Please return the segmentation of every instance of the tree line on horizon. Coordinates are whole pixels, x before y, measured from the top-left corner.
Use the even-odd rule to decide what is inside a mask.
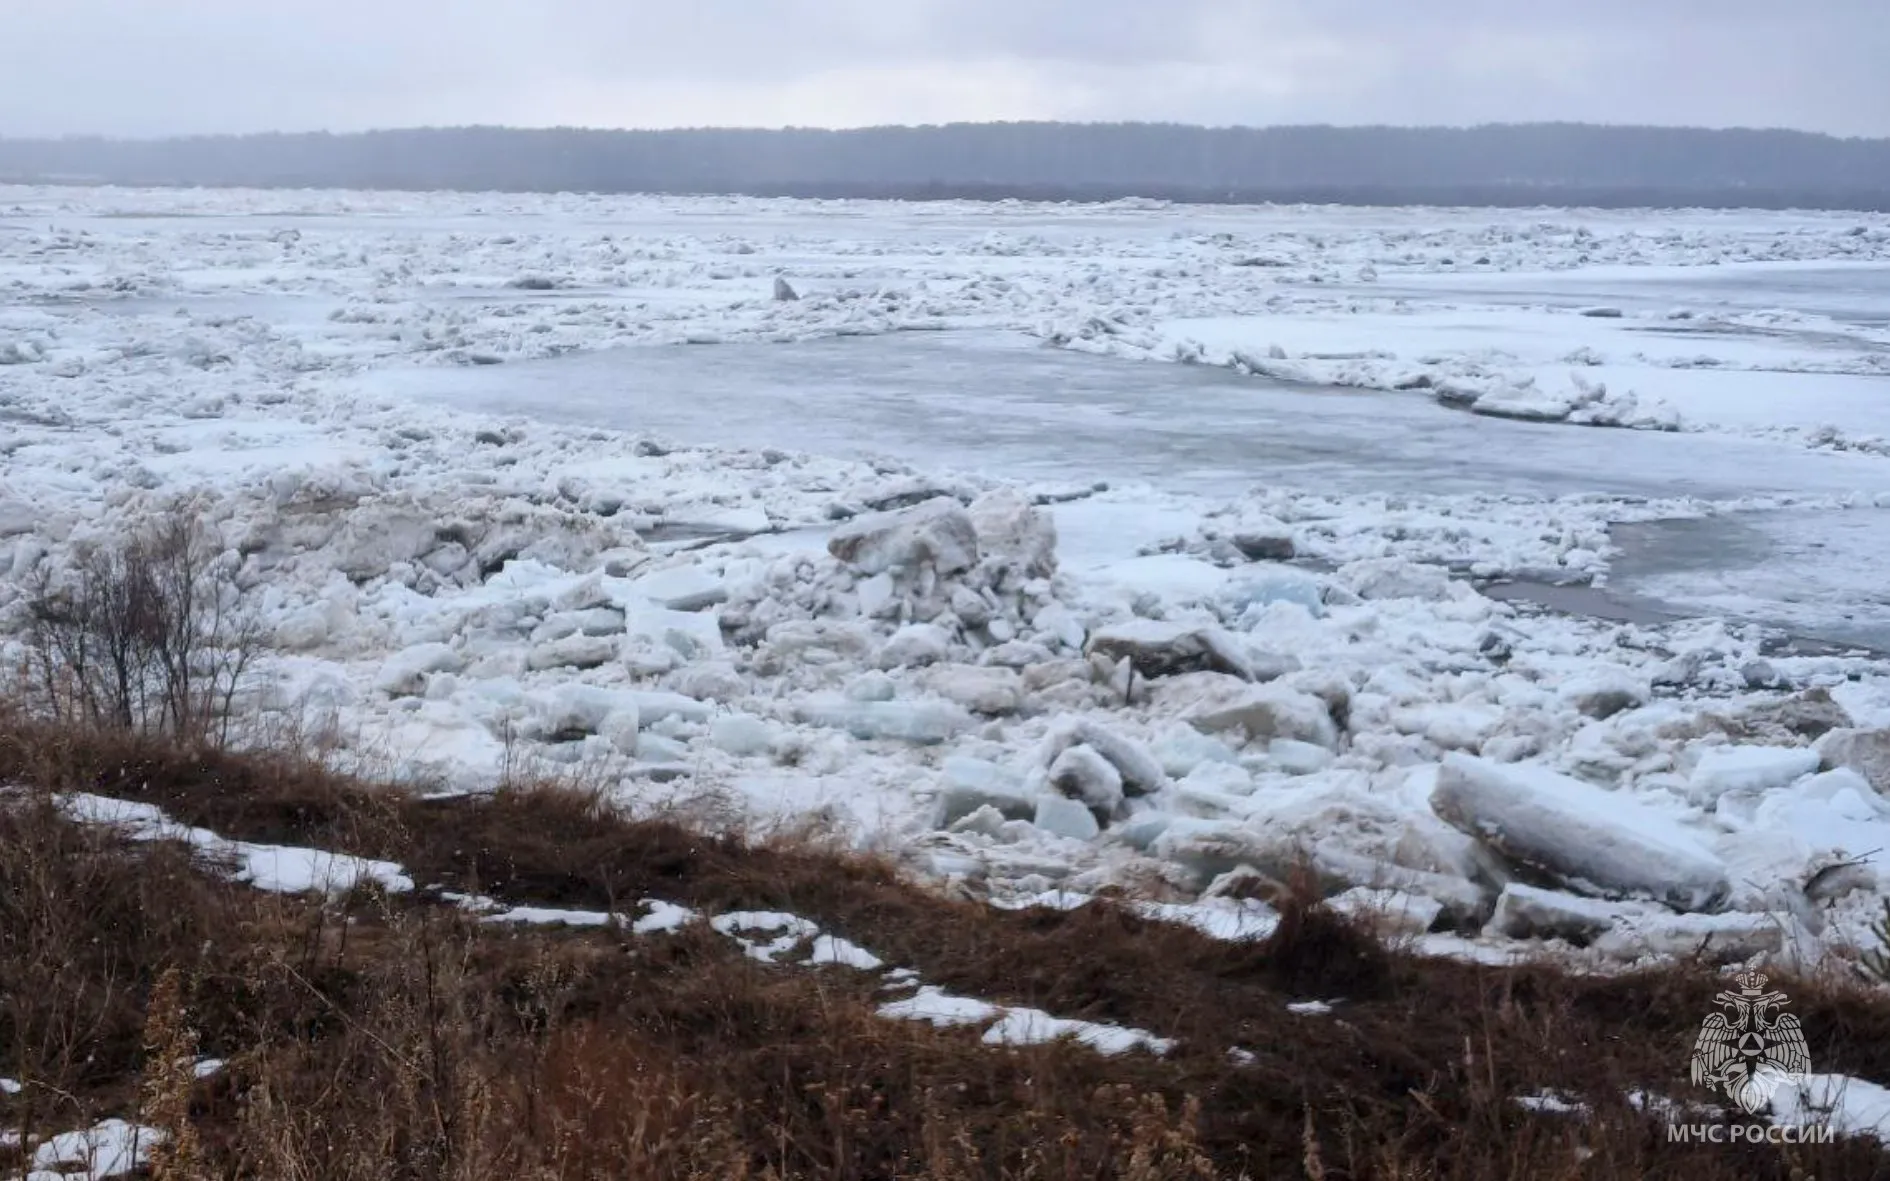
[[[1332,127],[1211,128],[1170,124],[965,123],[852,129],[741,129],[621,130],[458,127],[346,133],[278,133],[139,140],[98,138],[0,139],[0,180],[161,186],[373,188],[411,190],[715,193],[822,197],[1108,199],[1142,197],[1188,201],[1323,201],[1400,204],[1750,206],[1890,209],[1890,140],[1844,139],[1799,131],[1525,124],[1456,128]]]

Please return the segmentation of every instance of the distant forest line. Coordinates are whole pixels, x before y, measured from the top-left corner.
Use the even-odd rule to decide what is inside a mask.
[[[834,198],[1106,200],[1146,198],[1185,202],[1807,208],[1890,211],[1890,140],[1842,139],[1805,132],[1538,124],[1453,128],[1330,127],[1210,128],[1165,124],[1004,123],[832,130],[703,129],[644,131],[481,127],[119,140],[96,138],[0,139],[0,181],[164,186],[625,193],[702,193]]]

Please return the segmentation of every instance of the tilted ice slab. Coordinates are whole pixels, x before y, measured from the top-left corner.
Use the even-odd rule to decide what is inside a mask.
[[[1454,753],[1445,759],[1431,802],[1438,815],[1514,859],[1559,877],[1575,890],[1602,895],[1648,897],[1686,911],[1712,910],[1723,902],[1732,887],[1724,864],[1684,829],[1628,797],[1600,789],[1540,767],[1502,765]]]

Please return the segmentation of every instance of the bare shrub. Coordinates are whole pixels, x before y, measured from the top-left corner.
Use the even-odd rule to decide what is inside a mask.
[[[179,508],[147,530],[118,543],[92,547],[65,568],[42,567],[28,598],[27,671],[32,703],[62,723],[167,735],[221,745],[229,740],[231,705],[261,644],[256,620],[239,609],[234,567],[187,509]]]

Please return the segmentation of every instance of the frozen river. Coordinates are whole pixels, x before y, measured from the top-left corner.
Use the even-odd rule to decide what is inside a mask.
[[[10,424],[7,480],[32,497],[87,501],[126,472],[142,485],[227,480],[301,461],[368,462],[445,409],[539,420],[533,440],[580,439],[569,427],[625,428],[706,446],[771,446],[825,457],[875,457],[1045,484],[1151,489],[1142,504],[1118,494],[1123,519],[1087,521],[1090,534],[1139,544],[1165,497],[1223,505],[1262,487],[1355,501],[1334,511],[1386,517],[1372,499],[1498,496],[1514,501],[1501,545],[1567,556],[1594,543],[1559,497],[1817,501],[1821,508],[1681,524],[1624,553],[1613,579],[1687,610],[1878,631],[1876,554],[1890,552],[1886,513],[1822,507],[1889,498],[1890,394],[1890,229],[1854,215],[1557,210],[1218,209],[389,194],[88,192],[10,190],[0,276],[16,293],[0,320],[0,397]],[[1690,430],[1668,434],[1479,418],[1437,405],[1422,385],[1488,390],[1540,408],[1584,385],[1667,409]],[[451,451],[438,457],[443,479],[485,458]],[[770,299],[776,276],[791,280],[801,300]],[[1190,532],[1185,512],[1163,518],[1164,537]]]
[[[1707,313],[1760,312],[1779,309],[1867,328],[1890,327],[1890,268],[1871,264],[1753,264],[1740,266],[1687,268],[1621,267],[1536,275],[1419,275],[1381,286],[1379,291],[1432,301],[1443,299],[1571,308],[1601,305],[1660,312],[1677,307]]]
[[[628,807],[703,803],[760,831],[806,822],[1015,897],[1051,884],[1145,882],[1218,849],[1326,849],[1375,889],[1381,863],[1422,870],[1450,907],[1481,886],[1437,873],[1468,864],[1428,803],[1449,751],[1592,780],[1612,834],[1669,831],[1724,864],[1729,916],[1776,930],[1779,884],[1890,845],[1890,810],[1806,775],[1728,808],[1710,720],[1774,704],[1750,685],[1768,639],[1747,628],[1684,624],[1629,642],[1611,626],[1454,593],[1426,563],[1522,584],[1594,577],[1651,624],[1681,612],[1890,649],[1890,266],[1890,223],[1835,214],[1034,206],[459,194],[14,189],[0,193],[0,626],[17,619],[37,571],[81,568],[91,544],[199,511],[244,558],[239,606],[264,626],[262,707],[335,736],[335,761],[472,792],[518,774],[598,783]],[[1234,657],[1297,666],[1264,695],[1304,750],[1249,742],[1231,763],[1201,753],[1205,699],[1096,686],[1078,657],[1100,631],[1144,618],[1215,630]],[[1134,807],[1184,840],[1129,860],[1127,829],[1082,840],[1045,796],[1044,824],[938,831],[956,776],[1029,787],[1090,726],[1165,761]],[[972,527],[990,563],[934,579],[879,578],[824,551],[835,518],[945,488],[974,493],[1003,481],[1056,493],[1054,555],[1034,508],[991,496]],[[1890,665],[1821,654],[1772,662],[1794,685],[1824,687],[1859,726],[1890,727]],[[1218,564],[1229,536],[1284,533],[1314,570],[1264,580]],[[1688,653],[1686,690],[1596,725],[1597,700],[1670,679],[1670,649]],[[1684,425],[1671,433],[1479,417],[1438,404],[1434,390],[1540,418]],[[1824,939],[1852,938],[1881,908],[1822,909]],[[1343,728],[1321,698],[1350,686]],[[1645,954],[1623,927],[1622,963]]]
[[[1213,367],[1137,362],[1075,353],[989,333],[911,333],[797,343],[638,347],[481,368],[408,370],[375,375],[381,390],[464,409],[651,432],[693,444],[773,446],[991,472],[1061,484],[1147,484],[1161,491],[1233,499],[1262,484],[1344,494],[1487,494],[1534,497],[1592,494],[1727,501],[1760,495],[1815,497],[1890,493],[1890,462],[1878,456],[1818,453],[1775,440],[1728,435],[1607,430],[1479,417],[1442,407],[1423,394],[1294,386]],[[1810,638],[1890,649],[1890,603],[1879,555],[1890,552],[1890,511],[1751,513],[1634,529],[1611,586],[1624,599],[1661,611],[1761,620]]]
[[[1874,457],[1823,455],[1750,438],[1581,428],[1479,417],[1442,407],[1426,394],[1293,386],[1213,367],[1127,361],[1048,348],[1018,337],[955,333],[910,333],[795,343],[638,347],[472,369],[418,369],[375,374],[375,389],[469,410],[526,415],[561,422],[650,432],[691,444],[782,447],[830,454],[895,457],[908,462],[1068,483],[1146,483],[1165,491],[1232,498],[1259,484],[1341,493],[1480,493],[1537,497],[1591,493],[1658,498],[1732,499],[1757,494],[1832,495],[1858,490],[1890,492],[1890,463]]]

